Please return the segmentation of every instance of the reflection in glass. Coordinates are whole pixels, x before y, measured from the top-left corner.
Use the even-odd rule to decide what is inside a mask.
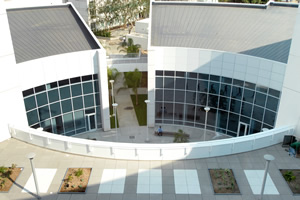
[[[258,92],[256,92],[255,101],[254,102],[255,104],[260,106],[265,107],[266,99],[266,95]]]
[[[229,114],[228,129],[229,130],[235,132],[237,132],[239,119],[239,115],[238,115],[231,113]]]
[[[64,114],[63,117],[65,132],[73,131],[74,130],[73,115],[74,114],[70,113],[68,114]]]
[[[75,119],[75,123],[76,129],[84,128],[85,126],[85,120],[83,111],[81,110],[82,111],[78,111],[74,112]]]
[[[230,107],[230,111],[234,112],[238,114],[240,113],[241,103],[242,102],[234,99],[232,99],[231,102]]]
[[[225,129],[225,130],[227,129],[228,113],[229,112],[221,111],[219,109],[218,114],[217,127],[222,128],[220,129]]]
[[[218,106],[218,96],[216,95],[209,95],[208,98],[208,106],[211,107],[217,108]]]
[[[186,103],[195,104],[196,102],[196,92],[191,92],[187,91],[186,94]]]
[[[271,110],[276,112],[277,111],[278,103],[278,99],[270,96],[268,96],[267,101],[266,107]]]
[[[197,105],[196,112],[196,118],[195,122],[198,123],[204,124],[205,122],[205,114],[204,107],[198,106]]]
[[[228,110],[229,108],[229,103],[230,99],[225,97],[220,97],[219,104],[219,109]]]
[[[155,118],[158,119],[162,119],[163,109],[163,104],[161,103],[156,102],[155,105]]]
[[[172,101],[173,103],[174,99],[174,90],[164,90],[164,101]]]
[[[209,93],[214,94],[219,94],[219,90],[220,84],[219,83],[211,82],[210,83]]]
[[[198,91],[203,92],[208,92],[208,81],[204,81],[200,80],[198,82]]]
[[[233,86],[232,89],[232,96],[231,94],[232,98],[241,99],[242,97],[242,88],[240,87]]]
[[[85,108],[94,106],[95,105],[94,102],[94,96],[92,95],[87,95],[85,96],[84,97],[84,102]]]
[[[58,101],[57,103],[51,104],[50,103],[50,107],[51,117],[54,117],[60,114],[61,114],[61,109],[60,104]]]
[[[186,83],[186,79],[182,78],[176,78],[176,82],[175,85],[176,89],[180,89],[184,90],[185,88]]]
[[[57,89],[53,89],[55,90],[48,91],[49,102],[51,103],[59,100],[59,96],[58,91]]]
[[[252,113],[252,104],[247,103],[243,102],[242,105],[241,114],[248,117],[251,117]]]
[[[207,115],[207,125],[215,126],[216,125],[216,121],[217,111],[218,110],[214,109],[211,108]]]
[[[268,110],[265,110],[264,123],[266,123],[266,124],[274,126],[275,122],[276,113],[273,112]]]
[[[256,133],[261,132],[261,130],[262,124],[260,122],[253,120],[251,121],[250,134],[252,134]]]
[[[83,107],[83,103],[82,96],[79,97],[73,98],[72,98],[74,110],[82,109]]]
[[[41,93],[37,95],[36,94],[37,103],[39,107],[44,105],[48,104],[48,101],[46,92],[42,92],[44,93]]]
[[[156,88],[163,88],[163,78],[161,77],[156,77]]]
[[[73,85],[71,86],[72,94],[73,98],[75,96],[82,95],[82,91],[81,84],[75,84],[77,85]]]
[[[175,104],[174,116],[174,120],[183,120],[184,112],[184,104]]]
[[[173,89],[174,89],[174,78],[166,78],[168,77],[164,78],[164,88]]]
[[[30,126],[38,122],[39,122],[37,111],[36,109],[34,110],[33,110],[29,112],[27,112],[28,125]]]
[[[67,100],[61,101],[62,109],[63,113],[66,113],[72,111],[72,107],[71,100],[69,99]]]
[[[24,100],[26,112],[27,111],[31,110],[37,107],[36,106],[35,96],[30,96],[32,97],[29,97],[25,99]]]
[[[197,103],[198,105],[202,105],[206,106],[207,104],[207,94],[203,93],[198,93]]]
[[[186,90],[196,91],[196,88],[197,80],[189,79],[187,81]]]
[[[183,91],[175,90],[175,102],[184,102],[185,100],[185,92]]]
[[[164,119],[173,119],[173,105],[175,104],[171,103],[164,103],[164,107],[162,108],[164,115]]]
[[[262,121],[264,113],[264,109],[260,107],[256,106],[254,106],[253,113],[252,117],[257,120],[260,121]]]
[[[61,100],[68,98],[70,98],[70,87],[68,86],[66,87],[58,89],[60,90],[60,94]]]
[[[185,119],[186,121],[190,121],[194,122],[195,114],[195,106],[193,105],[186,105],[185,114]]]
[[[255,92],[251,90],[247,89],[244,89],[243,101],[250,102],[248,103],[253,103],[254,97]]]
[[[163,90],[157,89],[156,88],[155,95],[155,100],[158,101],[162,101],[163,99]]]
[[[49,118],[50,118],[49,108],[48,104],[47,106],[41,107],[38,109],[40,120],[41,121],[43,121]]]
[[[220,90],[220,95],[230,97],[231,95],[231,86],[226,84],[222,84]]]

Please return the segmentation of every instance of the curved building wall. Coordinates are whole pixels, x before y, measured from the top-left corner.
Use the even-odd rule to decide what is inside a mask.
[[[149,96],[153,103],[148,110],[151,114],[152,123],[161,124],[169,124],[189,126],[204,128],[205,120],[205,114],[204,107],[208,105],[211,109],[208,113],[208,119],[207,124],[209,129],[213,130],[233,136],[236,136],[239,131],[243,134],[250,134],[259,132],[264,128],[274,128],[285,70],[285,64],[260,58],[232,53],[190,48],[153,47],[149,54]]]

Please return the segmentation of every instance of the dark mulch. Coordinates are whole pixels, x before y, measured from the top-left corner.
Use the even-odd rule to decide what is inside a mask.
[[[91,172],[92,169],[90,168],[69,168],[63,180],[63,182],[61,187],[60,192],[85,192],[86,189],[88,184],[89,179]],[[80,170],[78,169],[82,169],[83,172],[81,176],[75,176],[76,171]],[[71,178],[67,178],[71,176]]]
[[[300,194],[300,169],[280,169],[280,171],[283,177],[286,181],[291,190],[294,194]]]
[[[230,194],[239,194],[240,192],[239,188],[236,181],[232,170],[230,169],[209,169],[209,171],[215,193]]]

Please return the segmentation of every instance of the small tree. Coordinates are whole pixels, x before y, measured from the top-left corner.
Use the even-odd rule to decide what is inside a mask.
[[[136,105],[140,104],[138,102],[138,91],[137,91],[140,86],[142,75],[142,74],[137,68],[132,72],[130,72],[124,73],[125,80],[125,84],[129,87],[127,88],[132,88],[132,90],[134,93],[136,97]]]
[[[126,52],[127,54],[138,53],[139,53],[139,48],[140,50],[141,46],[142,45],[136,44],[135,45],[132,39],[132,38],[128,38],[128,42],[126,42],[126,41],[122,43],[122,46],[119,46],[118,49],[120,48],[124,48],[119,51],[121,52]]]
[[[108,81],[109,95],[111,98],[111,91],[112,93],[111,89],[112,89],[111,85],[109,81],[112,80],[116,81],[116,79],[120,76],[120,72],[115,68],[107,68]]]
[[[181,129],[180,128],[176,134],[175,134],[173,142],[177,143],[181,143],[188,142],[188,135]]]

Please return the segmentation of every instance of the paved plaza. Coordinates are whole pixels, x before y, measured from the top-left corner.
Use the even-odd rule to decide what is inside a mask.
[[[300,199],[300,196],[293,196],[285,181],[282,177],[278,169],[299,169],[300,165],[300,160],[296,158],[290,157],[281,144],[250,152],[228,156],[203,159],[172,161],[138,161],[105,159],[73,155],[45,149],[22,142],[15,139],[11,139],[0,143],[0,161],[1,165],[10,166],[14,162],[20,167],[25,167],[16,182],[8,193],[0,193],[0,200],[13,199],[20,199],[24,200],[35,199],[35,189],[33,183],[30,163],[26,156],[30,152],[37,153],[34,161],[40,185],[42,199],[61,200],[79,199],[92,200],[174,200],[246,200],[259,199],[258,191],[262,180],[262,172],[265,166],[263,155],[268,154],[272,154],[276,159],[271,162],[267,181],[266,194],[264,199],[275,200],[281,200]],[[58,194],[59,189],[66,171],[69,167],[87,167],[92,168],[92,172],[89,182],[86,194]],[[215,168],[229,168],[233,169],[241,194],[239,195],[218,195],[214,194],[208,170]]]

